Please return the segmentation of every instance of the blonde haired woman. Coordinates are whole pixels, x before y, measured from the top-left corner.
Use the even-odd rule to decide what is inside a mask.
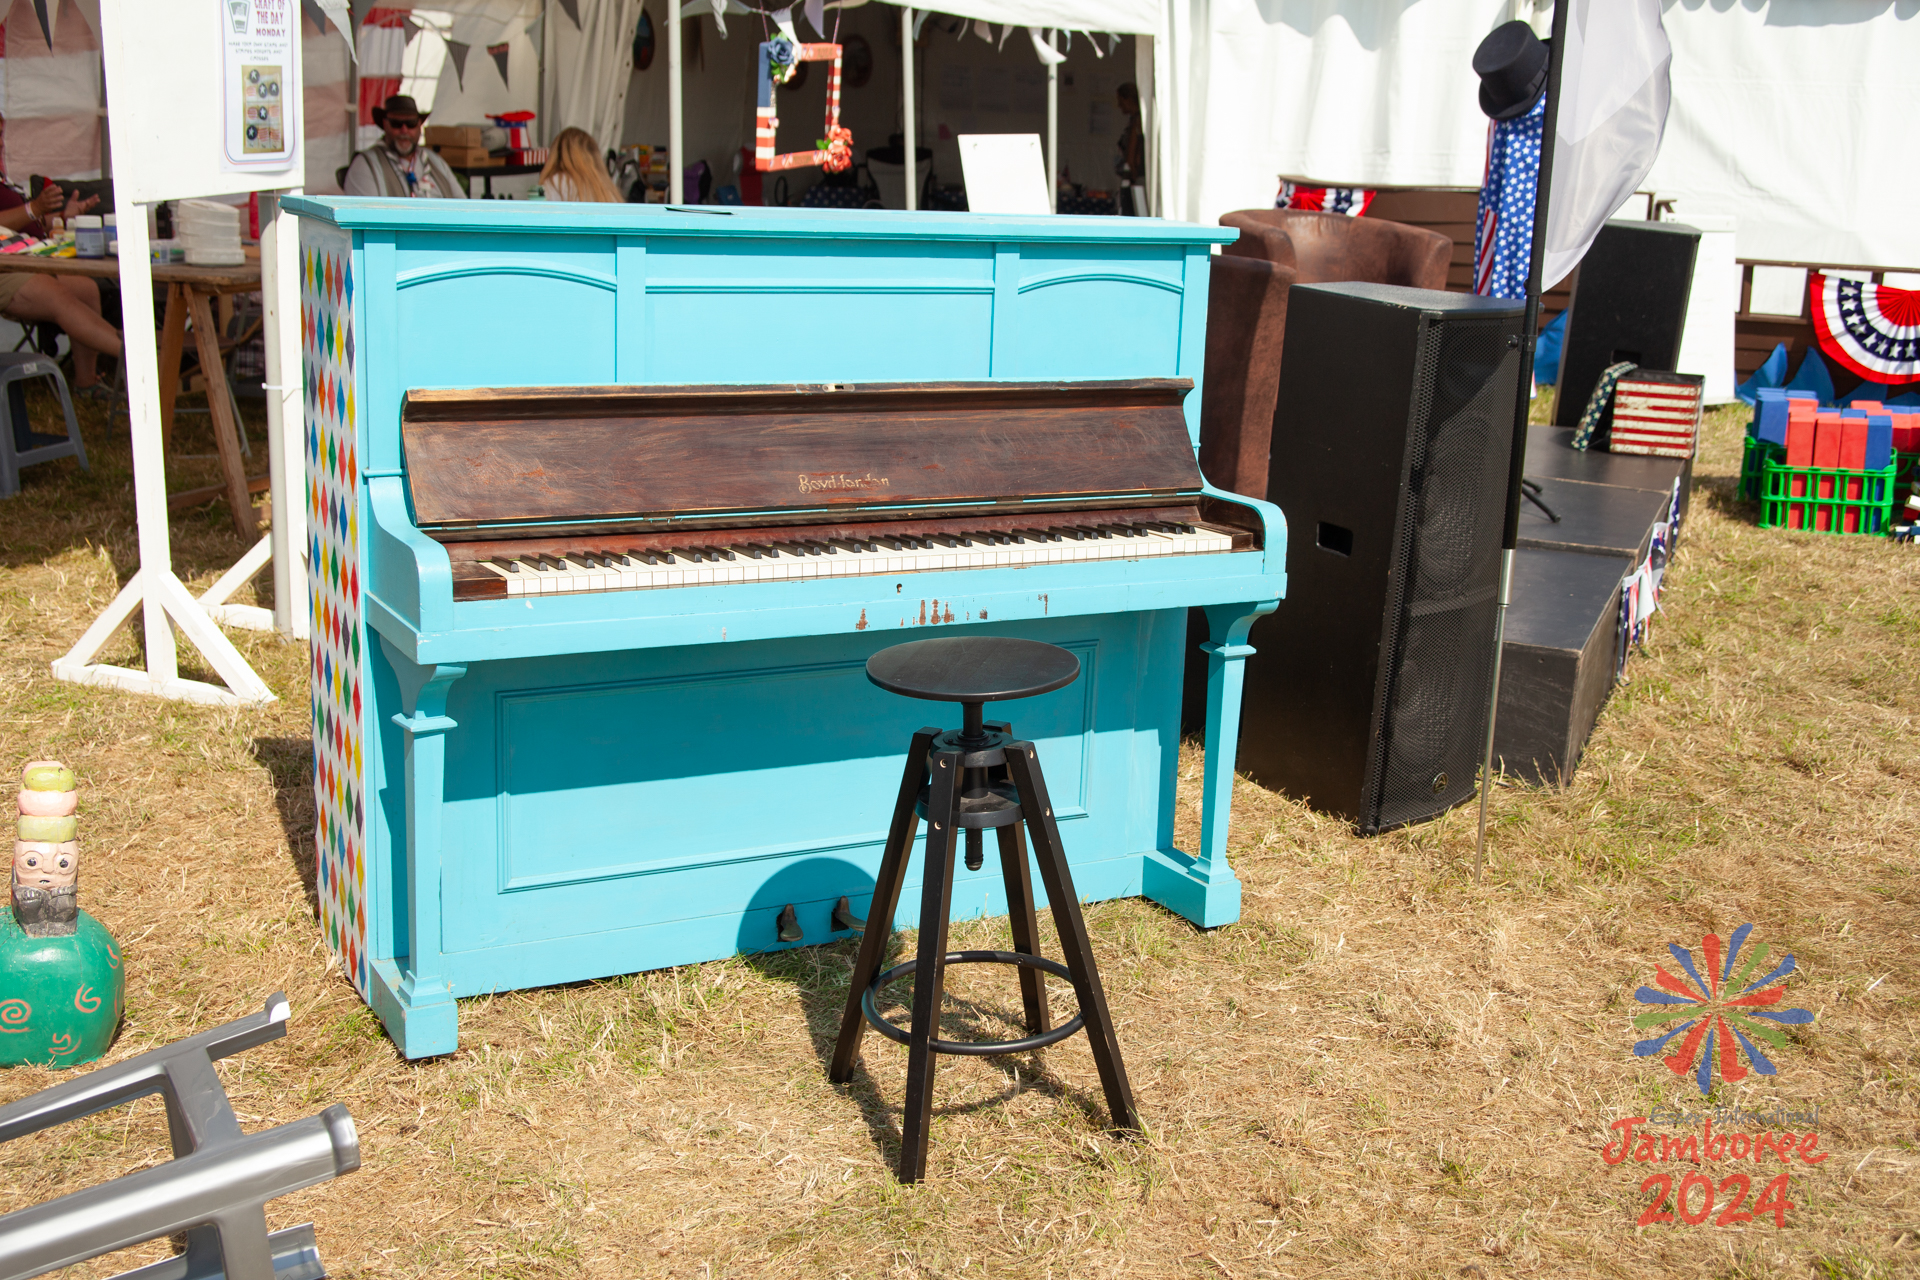
[[[560,201],[620,203],[621,198],[607,177],[598,146],[592,136],[578,128],[570,127],[561,131],[554,141],[550,157],[540,175],[540,184],[547,199]]]

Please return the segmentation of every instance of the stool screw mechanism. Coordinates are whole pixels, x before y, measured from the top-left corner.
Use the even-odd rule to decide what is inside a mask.
[[[1138,1130],[1138,1116],[1034,745],[1014,738],[1010,724],[984,722],[983,703],[1048,693],[1077,679],[1080,664],[1068,651],[1034,641],[982,637],[921,641],[884,650],[867,663],[870,681],[903,695],[963,703],[963,728],[954,732],[926,726],[913,735],[867,916],[829,1076],[840,1084],[850,1080],[867,1025],[910,1049],[897,1177],[910,1184],[924,1178],[936,1054],[983,1056],[1038,1050],[1083,1030],[1087,1031],[1115,1131]],[[956,1042],[935,1038],[947,964],[1002,963],[1018,965],[1027,1037],[1005,1042]],[[952,903],[956,828],[965,831],[967,868],[980,869],[984,829],[996,831],[1007,896],[1014,951],[946,951]],[[928,821],[917,958],[880,971],[920,818]],[[1065,964],[1041,957],[1028,847],[1029,838],[1058,930]],[[880,989],[912,974],[911,1022],[905,1029],[881,1019],[875,1002]],[[1073,983],[1079,1011],[1068,1023],[1051,1028],[1044,983],[1046,972]]]

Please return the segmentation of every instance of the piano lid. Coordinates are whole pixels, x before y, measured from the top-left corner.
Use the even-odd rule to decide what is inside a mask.
[[[916,512],[985,503],[1197,495],[1203,487],[1182,407],[1189,378],[1112,381],[913,383],[735,386],[570,387],[409,391],[401,414],[407,474],[417,520],[423,528],[886,508]]]

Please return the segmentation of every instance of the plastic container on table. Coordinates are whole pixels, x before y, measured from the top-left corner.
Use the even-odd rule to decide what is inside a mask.
[[[230,248],[187,245],[184,254],[184,261],[189,265],[214,266],[232,266],[243,265],[246,261],[244,249],[237,245]]]
[[[106,256],[106,234],[101,215],[76,215],[73,220],[76,254],[78,258],[99,259]]]

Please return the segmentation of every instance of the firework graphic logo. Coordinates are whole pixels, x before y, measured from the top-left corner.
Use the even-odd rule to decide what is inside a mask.
[[[1787,1035],[1775,1024],[1804,1025],[1813,1022],[1814,1014],[1799,1008],[1777,1008],[1786,995],[1785,979],[1796,969],[1792,955],[1763,971],[1770,949],[1766,944],[1745,947],[1754,925],[1745,923],[1726,941],[1711,933],[1701,939],[1703,966],[1697,965],[1693,951],[1672,943],[1668,949],[1687,977],[1677,977],[1661,965],[1656,968],[1656,987],[1642,986],[1634,994],[1639,1003],[1655,1006],[1633,1018],[1638,1031],[1680,1023],[1661,1034],[1634,1044],[1633,1053],[1640,1057],[1657,1056],[1678,1038],[1678,1048],[1662,1060],[1679,1077],[1693,1071],[1702,1096],[1710,1092],[1716,1068],[1721,1078],[1730,1083],[1745,1079],[1750,1070],[1766,1077],[1777,1074],[1777,1067],[1754,1043],[1761,1040],[1779,1051],[1787,1048]]]

